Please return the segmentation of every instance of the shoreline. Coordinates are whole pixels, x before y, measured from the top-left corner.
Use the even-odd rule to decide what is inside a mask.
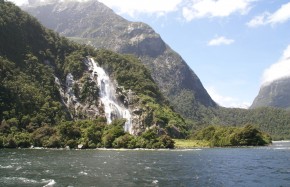
[[[188,150],[198,150],[207,149],[226,148],[247,148],[266,147],[270,147],[274,144],[273,143],[290,143],[290,140],[281,140],[277,141],[272,141],[272,143],[271,144],[263,146],[229,146],[219,147],[201,146],[183,146],[185,147],[178,146],[172,149],[167,148],[161,149],[157,149],[139,148],[130,149],[128,148],[103,148],[85,149],[66,148],[54,148],[38,147],[20,148],[22,147],[14,148],[0,148],[3,149],[21,149],[40,150],[91,150],[110,151],[169,151]]]

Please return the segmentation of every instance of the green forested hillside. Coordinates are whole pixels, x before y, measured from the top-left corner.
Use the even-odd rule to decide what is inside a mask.
[[[227,146],[260,146],[267,145],[271,143],[271,137],[267,134],[259,130],[251,125],[247,125],[243,127],[237,127],[229,126],[231,127],[221,126],[210,126],[196,132],[192,137],[193,139],[200,140],[208,141],[211,147],[212,146],[216,146],[220,147]]]
[[[68,120],[69,116],[65,109],[60,101],[60,96],[54,82],[55,81],[54,74],[61,76],[65,70],[63,62],[74,52],[78,52],[81,57],[89,54],[90,49],[71,43],[66,39],[55,34],[51,31],[46,29],[39,24],[36,19],[21,11],[19,8],[8,2],[0,1],[0,37],[1,86],[1,96],[0,103],[1,107],[0,120],[15,118],[24,126],[31,121],[36,124],[47,123],[55,123],[62,120]],[[22,120],[27,122],[23,124]]]
[[[197,130],[210,125],[235,126],[243,126],[249,124],[251,124],[265,132],[271,135],[274,140],[290,139],[290,111],[282,109],[269,107],[265,107],[254,109],[247,109],[229,108],[225,108],[222,107],[218,108],[205,108],[199,111],[198,110],[199,120],[191,120],[187,122],[191,125],[193,133]]]
[[[187,124],[188,128],[192,131],[211,125],[227,125],[242,126],[248,124],[252,124],[273,135],[273,139],[290,139],[290,133],[289,113],[283,110],[272,108],[262,108],[253,110],[235,109],[229,109],[217,106],[205,90],[196,74],[190,70],[182,58],[168,46],[164,42],[158,34],[146,24],[137,22],[130,22],[119,16],[110,9],[101,3],[94,1],[78,2],[67,1],[63,2],[55,2],[33,6],[22,7],[36,17],[46,26],[69,37],[74,40],[81,43],[90,43],[98,49],[103,48],[110,49],[124,53],[130,53],[138,56],[142,63],[152,71],[149,72],[157,83],[163,94],[168,98],[173,109],[188,119]],[[110,72],[119,82],[123,82],[125,87],[128,88],[127,84],[134,84],[138,93],[141,89],[150,95],[159,97],[157,92],[152,91],[154,88],[149,81],[146,85],[140,86],[138,81],[132,80],[132,74],[136,75],[138,71],[134,72],[130,71],[126,71],[126,68],[121,69],[111,67]],[[155,114],[159,114],[161,117],[148,120],[159,125],[169,127],[173,132],[177,125],[181,127],[180,118],[173,117],[177,120],[166,120],[172,115],[161,110],[155,110]],[[112,59],[123,61],[129,57],[116,58],[113,54]],[[284,85],[283,94],[287,97],[287,89]],[[145,97],[140,97],[144,100],[152,102]],[[116,75],[116,72],[120,72],[122,76]],[[101,55],[108,56],[108,52]],[[139,42],[131,42],[136,40],[137,38]],[[271,93],[265,89],[267,94]],[[102,64],[108,66],[106,62]],[[146,73],[141,75],[146,77]]]
[[[200,129],[209,125],[240,126],[251,124],[270,134],[275,139],[290,139],[290,115],[289,111],[273,108],[261,108],[248,110],[242,109],[230,109],[219,107],[210,108],[204,107],[196,108],[187,123],[180,115],[173,111],[177,108],[170,107],[167,100],[161,93],[151,76],[150,71],[135,57],[128,55],[122,55],[106,50],[97,50],[87,46],[76,44],[41,26],[36,19],[30,16],[11,3],[0,0],[0,128],[0,147],[27,147],[31,146],[56,147],[63,147],[67,146],[75,148],[79,145],[84,148],[107,147],[125,147],[130,148],[139,147],[148,148],[173,147],[174,143],[170,137],[183,138],[196,132]],[[74,85],[75,95],[80,102],[87,103],[99,100],[98,89],[91,85],[88,68],[84,62],[88,56],[93,57],[119,85],[117,91],[122,93],[126,90],[131,90],[134,96],[134,102],[138,109],[133,112],[137,114],[143,113],[142,122],[144,132],[135,137],[123,131],[124,120],[116,120],[110,125],[106,125],[106,120],[102,115],[90,120],[84,115],[77,119],[72,116],[70,109],[66,106],[55,82],[56,76],[64,86],[67,73],[72,74],[76,80],[81,80],[82,85],[78,87]],[[189,107],[188,103],[179,102],[180,106]],[[122,95],[118,98],[122,100],[126,97]]]
[[[179,54],[172,50],[152,28],[146,24],[141,22],[131,22],[121,17],[115,13],[108,7],[97,1],[92,0],[90,1],[54,1],[49,3],[37,4],[31,6],[21,7],[37,18],[42,24],[71,39],[81,43],[89,43],[98,49],[102,48],[109,49],[122,54],[130,54],[134,55],[150,70],[150,74],[157,84],[162,93],[167,97],[171,105],[182,115],[187,118],[192,118],[196,111],[203,107],[216,107],[217,105],[212,99],[204,88],[198,76],[189,67]]]
[[[168,135],[176,137],[184,137],[186,133],[185,123],[182,117],[174,112],[169,106],[151,77],[148,71],[139,61],[131,56],[121,55],[103,50],[98,50],[71,42],[39,24],[37,20],[21,10],[12,3],[0,0],[0,70],[1,74],[0,85],[0,147],[28,147],[32,145],[48,147],[63,147],[68,146],[74,148],[81,144],[84,148],[107,147],[125,147],[132,148],[137,147],[154,148],[163,147],[172,148],[175,144]],[[70,73],[77,79],[87,79],[88,69],[84,62],[88,55],[95,58],[121,86],[134,92],[142,109],[150,114],[144,125],[149,129],[137,138],[123,131],[124,120],[117,120],[110,125],[106,125],[106,119],[100,116],[92,120],[77,120],[73,119],[69,109],[65,106],[63,99],[55,82],[55,77],[59,78],[61,83],[65,82],[66,75]],[[98,88],[93,92],[85,82],[77,96],[80,101],[87,102],[91,100],[87,99],[92,93],[98,98]]]

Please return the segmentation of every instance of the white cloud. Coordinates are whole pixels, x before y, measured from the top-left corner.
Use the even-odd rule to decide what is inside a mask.
[[[168,0],[145,0],[98,0],[107,6],[115,10],[120,14],[125,14],[134,17],[139,14],[149,14],[164,15],[171,12],[178,12],[182,13],[183,18],[187,21],[197,18],[210,17],[225,17],[235,13],[245,14],[250,10],[251,2],[255,1],[257,0]],[[54,1],[86,1],[84,0],[9,0],[14,2],[18,5],[22,5],[24,1],[26,3],[29,1],[33,2]]]
[[[24,5],[22,4],[27,4],[28,2],[28,0],[8,0],[14,3],[19,6]]]
[[[210,17],[226,17],[234,13],[246,14],[250,9],[251,2],[253,2],[253,0],[191,0],[190,4],[187,4],[189,5],[185,7],[184,6],[182,11],[184,18],[188,21],[190,21],[197,18]]]
[[[261,25],[265,25],[267,21],[266,21],[268,16],[271,15],[267,12],[266,12],[261,15],[255,17],[246,24],[250,27],[256,27]]]
[[[290,45],[287,45],[289,46],[285,49],[281,58],[279,61],[272,65],[264,71],[262,79],[262,86],[266,85],[276,80],[282,79],[283,78],[290,77]]]
[[[87,0],[8,0],[14,3],[19,6],[25,5],[28,4],[45,3],[52,2],[63,2],[76,1],[80,2],[89,1]]]
[[[207,45],[210,46],[214,46],[225,45],[229,45],[233,43],[234,41],[233,39],[229,39],[223,36],[219,37],[217,37],[209,41]]]
[[[220,105],[220,106],[234,108],[249,108],[250,104],[251,106],[250,102],[242,101],[241,101],[238,99],[228,96],[223,96],[220,94],[219,94],[215,88],[211,86],[207,88],[207,91],[214,101]]]
[[[119,14],[127,14],[133,17],[137,14],[141,13],[145,13],[163,15],[167,13],[177,11],[178,7],[178,5],[183,1],[181,0],[157,0],[159,1],[153,0],[145,0],[147,1],[141,0],[99,0],[99,1],[112,8],[116,8]]]
[[[266,12],[262,14],[255,17],[246,24],[250,27],[255,27],[263,25],[271,24],[272,25],[279,23],[283,23],[289,20],[290,20],[290,2],[283,5],[275,12],[271,14],[271,13]]]
[[[290,1],[289,3],[282,5],[280,9],[279,9],[274,13],[270,16],[269,17],[269,23],[273,23],[271,24],[278,23],[282,23],[288,21],[290,18]]]

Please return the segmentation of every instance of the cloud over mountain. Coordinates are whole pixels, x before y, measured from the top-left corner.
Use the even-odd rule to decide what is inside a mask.
[[[234,13],[246,14],[250,10],[253,0],[200,0],[161,0],[157,1],[151,0],[144,1],[138,0],[125,0],[121,1],[111,0],[98,0],[110,7],[115,7],[118,11],[118,12],[122,14],[126,14],[132,17],[139,13],[148,13],[153,14],[163,15],[170,12],[177,12],[175,11],[181,12],[182,16],[186,21],[190,21],[194,19],[208,17],[225,17],[229,16]]]
[[[183,7],[182,13],[183,11],[183,13],[184,18],[188,21],[190,21],[194,19],[208,17],[226,17],[234,13],[238,13],[243,14],[247,13],[250,10],[251,0],[234,0],[236,1],[230,0],[191,0],[187,7]]]
[[[194,19],[204,18],[209,17],[226,17],[236,13],[242,14],[246,14],[251,8],[252,0],[195,0],[157,0],[159,1],[149,0],[144,1],[142,0],[124,0],[120,1],[114,0],[97,0],[112,8],[120,14],[127,15],[131,17],[134,17],[139,14],[154,14],[159,16],[165,15],[172,12],[179,12],[182,18],[186,21],[190,21]],[[78,1],[89,1],[87,0],[9,0],[14,2],[18,5],[27,4],[28,2],[32,4],[36,2],[55,2]]]
[[[281,58],[279,61],[272,65],[264,71],[262,79],[262,85],[267,85],[272,82],[283,78],[290,77],[290,45],[287,45],[289,46],[285,49]]]
[[[121,15],[122,14],[127,14],[131,16],[132,17],[137,14],[142,13],[147,13],[151,14],[155,13],[159,15],[163,15],[167,13],[172,12],[177,10],[178,6],[182,1],[183,0],[169,0],[171,1],[165,0],[157,0],[159,1],[151,0],[142,1],[138,0],[124,0],[120,1],[112,0],[98,0],[101,2],[105,4],[110,7],[115,7]]]
[[[81,2],[88,1],[90,0],[7,0],[13,2],[17,5],[19,6],[27,4],[28,4],[44,3],[45,1],[45,3],[50,2],[65,2],[72,1],[76,1]]]
[[[238,98],[234,98],[229,96],[225,96],[219,93],[217,89],[215,87],[211,86],[210,86],[206,88],[208,92],[215,102],[219,104],[218,105],[225,107],[234,108],[248,108],[250,105],[250,103],[246,101],[242,101],[242,100]]]

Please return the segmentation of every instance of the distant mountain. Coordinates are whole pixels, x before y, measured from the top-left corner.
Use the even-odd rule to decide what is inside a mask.
[[[70,38],[80,43],[91,44],[97,49],[104,48],[125,54],[129,53],[137,56],[146,67],[150,69],[151,75],[158,85],[162,92],[169,100],[174,109],[184,115],[185,117],[195,119],[197,114],[196,111],[201,107],[216,107],[217,105],[211,98],[203,86],[197,75],[192,71],[180,55],[171,49],[153,29],[144,23],[128,21],[114,13],[114,12],[103,4],[96,1],[89,1],[85,2],[40,3],[22,8],[36,17],[46,26],[56,31],[62,35]]]
[[[273,82],[266,85],[263,85],[260,89],[259,93],[255,99],[251,107],[251,108],[266,107],[275,107],[279,108],[288,109],[290,108],[290,77],[286,78],[285,78],[273,81]]]

